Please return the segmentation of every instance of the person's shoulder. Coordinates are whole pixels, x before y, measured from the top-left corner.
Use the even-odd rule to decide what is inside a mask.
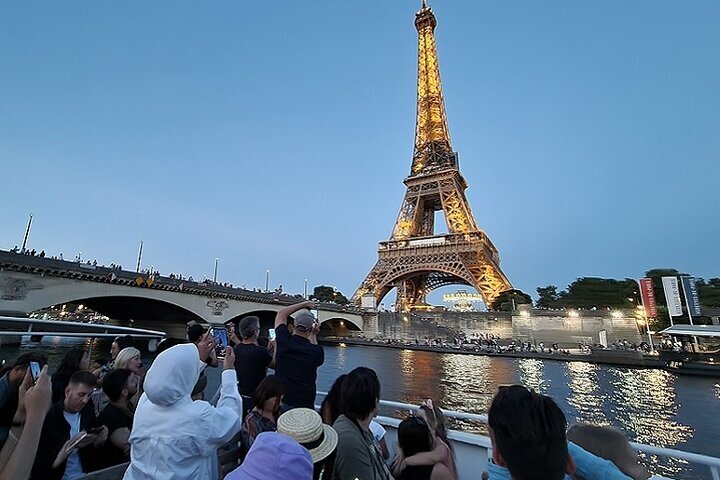
[[[436,463],[433,467],[430,478],[430,480],[449,480],[453,479],[453,475],[448,467],[441,463]]]

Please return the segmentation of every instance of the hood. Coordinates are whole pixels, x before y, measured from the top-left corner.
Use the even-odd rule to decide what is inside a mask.
[[[163,352],[157,357],[148,371],[143,386],[148,400],[157,405],[172,405],[185,397],[189,398],[194,387],[205,364],[200,361],[197,347],[193,344],[182,344],[173,347]]]

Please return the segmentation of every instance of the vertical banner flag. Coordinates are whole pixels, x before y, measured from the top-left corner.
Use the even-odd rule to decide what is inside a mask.
[[[670,316],[682,316],[682,306],[677,278],[678,277],[662,277],[662,282],[667,305],[668,311]]]
[[[686,304],[691,315],[700,317],[701,313],[700,301],[694,277],[686,276],[681,277],[682,286],[686,300]]]
[[[644,307],[647,318],[657,318],[657,307],[652,278],[643,278],[639,280],[640,285],[642,302]]]

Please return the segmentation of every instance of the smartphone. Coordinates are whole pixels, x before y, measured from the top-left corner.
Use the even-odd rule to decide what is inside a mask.
[[[97,427],[90,429],[89,433],[92,434],[96,434],[94,435],[100,434],[104,427],[100,426],[98,427]]]
[[[31,360],[30,365],[29,364],[33,384],[36,384],[38,379],[41,372],[41,368],[38,362],[32,361]]]
[[[276,337],[275,333],[275,330],[276,329],[272,328],[268,330],[269,338],[272,342],[273,339],[274,341]]]
[[[71,442],[68,446],[68,451],[70,451],[76,448],[81,441],[87,436],[87,432],[83,431],[81,431],[81,432],[71,439]]]
[[[212,333],[214,338],[217,357],[224,357],[226,349],[228,345],[228,337],[226,328],[224,327],[212,327]]]
[[[316,309],[311,309],[310,312],[315,318],[317,320],[319,318],[318,315],[318,310]]]

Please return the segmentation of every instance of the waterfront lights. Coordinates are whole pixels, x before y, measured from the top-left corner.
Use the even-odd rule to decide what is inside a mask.
[[[569,310],[568,315],[569,317],[574,318],[578,318],[580,315],[578,311],[574,310]]]

